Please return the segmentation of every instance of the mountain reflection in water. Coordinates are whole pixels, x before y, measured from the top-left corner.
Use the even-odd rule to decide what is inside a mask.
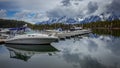
[[[0,64],[2,68],[38,68],[120,68],[120,37],[115,37],[111,35],[104,35],[92,34],[91,32],[91,34],[79,36],[79,37],[72,38],[64,40],[60,40],[59,42],[55,42],[50,45],[46,46],[47,45],[35,45],[31,46],[25,45],[1,45],[0,48]],[[20,61],[23,60],[25,61]],[[25,62],[26,61],[28,62]]]

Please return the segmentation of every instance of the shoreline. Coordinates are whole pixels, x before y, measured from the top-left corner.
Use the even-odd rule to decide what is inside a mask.
[[[93,29],[102,29],[113,30],[120,30],[120,28],[90,28]]]

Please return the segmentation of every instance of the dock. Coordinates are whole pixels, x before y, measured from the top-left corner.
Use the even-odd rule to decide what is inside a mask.
[[[60,33],[56,34],[57,37],[61,39],[62,38],[68,38],[77,36],[87,34],[91,32],[78,31],[74,31],[72,32]]]
[[[45,33],[47,34],[56,33],[55,36],[57,36],[59,40],[60,39],[64,39],[73,37],[81,35],[87,34],[91,32],[91,30],[88,30],[84,29],[86,30],[82,30],[72,31],[67,31],[55,32],[56,31],[49,33],[51,32]]]

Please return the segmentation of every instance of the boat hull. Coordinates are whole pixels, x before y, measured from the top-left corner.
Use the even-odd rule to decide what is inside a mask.
[[[56,48],[51,45],[36,45],[38,46],[34,45],[23,45],[9,44],[4,45],[9,49],[13,49],[19,51],[17,50],[22,51],[28,51],[41,52],[51,52],[58,51]]]
[[[20,39],[8,40],[4,43],[9,44],[39,44],[37,45],[42,44],[49,44],[57,40],[56,38],[24,38]]]

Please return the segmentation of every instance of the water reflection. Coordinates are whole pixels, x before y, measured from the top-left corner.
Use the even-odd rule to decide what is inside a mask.
[[[38,54],[44,53],[48,53],[49,56],[52,56],[53,53],[54,55],[56,51],[59,51],[57,49],[50,45],[21,45],[9,44],[4,45],[6,46],[9,51],[10,55],[10,58],[20,59],[21,60],[28,61],[28,59],[30,59],[33,55]]]
[[[92,37],[90,33],[89,37],[87,37],[83,36],[82,40],[80,37],[80,40],[73,39],[69,40],[66,41],[70,43],[69,44],[67,43],[69,45],[67,45],[63,42],[57,43],[58,50],[59,48],[62,52],[62,56],[61,56],[66,62],[71,64],[76,67],[83,68],[120,68],[120,40],[119,36],[118,38],[116,38],[113,36],[107,36],[97,35],[97,36],[93,34],[92,33]],[[56,46],[56,44],[52,44],[55,46]],[[71,41],[75,41],[75,43],[73,42]]]
[[[108,29],[93,29],[93,31],[92,29],[93,33],[100,35],[112,35],[110,36],[120,37],[120,29],[112,29],[114,30]]]
[[[75,68],[120,68],[120,37],[116,37],[111,35],[101,35],[90,33],[92,34],[84,35],[77,37],[60,41],[59,42],[55,42],[50,45],[4,45],[0,46],[0,65],[1,65],[5,66],[1,68],[34,68],[32,67],[39,68]],[[23,61],[21,63],[21,60],[25,60]],[[27,61],[27,63],[23,62],[26,61]],[[9,67],[6,67],[7,66]]]

